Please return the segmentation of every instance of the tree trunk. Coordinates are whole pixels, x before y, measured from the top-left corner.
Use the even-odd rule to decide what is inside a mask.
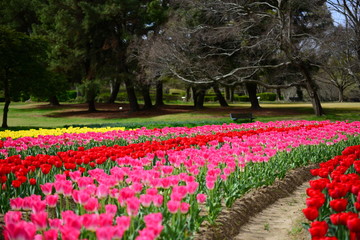
[[[303,94],[302,90],[300,86],[297,86],[296,88],[296,92],[298,101],[304,101]]]
[[[235,101],[234,97],[235,91],[235,87],[231,87],[230,90],[230,101],[233,102]]]
[[[196,87],[192,86],[194,87],[191,87],[192,91],[193,101],[194,106],[196,109],[196,106],[198,95]]]
[[[3,112],[3,117],[2,128],[8,128],[7,120],[8,116],[9,106],[11,102],[10,100],[5,100],[5,102]]]
[[[281,101],[282,98],[281,93],[281,89],[279,88],[276,89],[277,97],[277,101]]]
[[[226,101],[221,92],[218,86],[216,84],[215,86],[214,84],[213,89],[217,97],[219,102],[222,107],[227,107],[229,106]]]
[[[150,95],[150,86],[148,85],[143,85],[141,89],[143,98],[144,100],[144,105],[143,109],[145,110],[150,109],[153,107],[152,102]]]
[[[191,87],[189,86],[187,87],[186,88],[186,94],[185,101],[188,102],[189,102],[189,101],[191,98]]]
[[[339,99],[338,100],[339,102],[343,102],[344,100],[344,89],[342,88],[338,88],[339,94]]]
[[[321,104],[321,102],[319,96],[317,92],[317,87],[314,82],[312,78],[308,68],[305,64],[306,63],[300,63],[297,65],[304,77],[306,81],[305,82],[306,88],[312,103],[313,109],[316,116],[322,116],[324,112],[323,111]]]
[[[117,78],[115,78],[115,80],[111,82],[111,91],[110,96],[107,102],[108,103],[115,103],[115,101],[119,92],[120,87],[121,83],[119,79]]]
[[[246,88],[249,95],[249,97],[251,105],[251,109],[257,109],[261,108],[259,104],[259,102],[256,95],[257,91],[257,84],[253,83],[246,83]]]
[[[88,99],[88,111],[91,112],[96,112],[95,99],[95,97],[92,97]]]
[[[125,84],[127,93],[130,106],[130,111],[135,112],[140,110],[137,99],[135,92],[135,88],[134,88],[132,80],[128,78],[125,78]]]
[[[156,82],[156,95],[155,106],[163,106],[165,105],[163,101],[163,82],[160,80]]]
[[[230,92],[230,88],[231,87],[227,86],[225,88],[225,98],[227,101],[231,101]]]
[[[9,106],[11,102],[9,86],[9,83],[7,77],[8,74],[6,73],[9,71],[5,70],[4,83],[4,94],[5,102],[3,110],[3,117],[2,128],[8,128],[7,120],[8,116]]]
[[[58,99],[56,95],[52,95],[54,96],[50,96],[49,99],[49,104],[52,106],[60,106],[59,100]]]
[[[206,90],[202,88],[196,90],[196,96],[197,94],[196,98],[195,107],[196,109],[200,109],[204,108],[204,101]]]
[[[316,90],[312,89],[312,87],[307,88],[307,90],[311,99],[312,104],[314,112],[316,116],[322,116],[323,114],[323,110],[322,108],[320,99]]]

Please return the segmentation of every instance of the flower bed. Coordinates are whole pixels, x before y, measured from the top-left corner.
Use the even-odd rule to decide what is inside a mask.
[[[40,154],[32,156],[10,156],[0,161],[0,173],[3,184],[0,191],[3,210],[9,212],[5,215],[6,235],[11,239],[15,239],[17,234],[26,235],[30,240],[34,237],[50,239],[67,238],[68,234],[77,238],[98,239],[122,238],[127,239],[153,239],[160,236],[164,239],[188,239],[197,230],[204,220],[214,222],[224,202],[230,207],[234,200],[253,187],[269,184],[277,177],[283,176],[287,170],[314,161],[321,161],[323,157],[329,157],[339,145],[344,146],[345,142],[351,136],[357,136],[360,131],[360,123],[330,122],[285,122],[244,125],[231,125],[201,127],[190,129],[187,134],[184,130],[158,129],[152,130],[152,141],[133,143],[123,146],[106,146],[90,148],[79,147],[79,149],[59,152],[55,155]],[[236,126],[247,130],[237,132]],[[13,211],[7,211],[8,201]],[[317,150],[316,158],[312,157]]]
[[[360,145],[348,147],[342,152],[342,155],[336,156],[327,162],[320,164],[320,168],[310,171],[315,176],[321,177],[319,179],[310,181],[310,188],[307,189],[307,195],[310,197],[306,199],[307,208],[303,210],[307,219],[312,221],[309,226],[309,231],[313,239],[360,239],[360,220],[359,216],[360,204],[360,197],[359,193],[360,189]]]
[[[17,131],[8,131],[0,132],[0,155],[9,156],[20,154],[24,156],[40,154],[55,154],[59,151],[73,150],[80,146],[88,148],[105,145],[111,146],[116,144],[121,145],[127,145],[131,143],[145,142],[151,140],[163,140],[180,136],[191,136],[209,134],[213,133],[263,128],[280,127],[287,127],[320,123],[316,121],[284,121],[280,122],[259,123],[259,122],[244,124],[235,124],[211,125],[190,128],[186,127],[167,127],[160,129],[150,129],[142,128],[124,132],[124,128],[71,128],[30,130],[15,132]]]

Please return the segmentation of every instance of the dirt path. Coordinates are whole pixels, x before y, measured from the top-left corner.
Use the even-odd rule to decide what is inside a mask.
[[[301,223],[306,221],[301,210],[306,207],[305,202],[306,197],[305,190],[309,187],[309,183],[307,182],[298,187],[290,196],[280,199],[252,218],[251,218],[249,222],[241,227],[238,235],[233,238],[233,240],[291,240],[289,239],[298,240],[306,240],[310,239],[310,235],[303,229]]]
[[[306,222],[301,210],[305,207],[306,193],[306,189],[309,185],[308,181],[314,177],[310,174],[310,170],[319,166],[315,164],[308,166],[299,168],[291,171],[286,175],[284,179],[278,179],[271,185],[252,190],[236,201],[231,208],[224,207],[222,211],[219,215],[214,225],[205,225],[195,236],[195,240],[286,240],[306,240],[311,239],[309,235],[302,227],[302,222]]]

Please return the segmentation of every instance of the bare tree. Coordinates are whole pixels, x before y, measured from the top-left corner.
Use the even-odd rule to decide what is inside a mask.
[[[317,86],[313,75],[318,69],[319,41],[323,36],[331,18],[324,1],[297,0],[287,1],[189,1],[183,0],[177,9],[173,13],[160,40],[154,44],[153,59],[162,64],[168,73],[186,82],[193,84],[220,84],[226,86],[232,86],[244,83],[260,84],[269,88],[284,88],[294,86],[301,86],[305,87],[312,101],[315,114],[321,116],[323,112],[318,94]],[[265,69],[272,69],[279,68],[291,65],[302,75],[302,79],[292,82],[287,79],[280,84],[266,83],[263,77]],[[257,88],[251,87],[250,92]]]
[[[348,29],[343,26],[339,25],[334,27],[330,32],[330,36],[326,39],[324,41],[321,47],[322,52],[327,56],[325,61],[321,64],[322,74],[318,74],[318,79],[323,82],[330,84],[337,88],[339,93],[339,102],[344,102],[344,91],[355,84],[355,79],[352,73],[356,66],[358,62],[355,56],[350,52],[351,46],[351,42]]]
[[[350,44],[346,45],[350,48],[348,50],[350,54],[357,57],[358,61],[356,64],[352,64],[352,68],[348,68],[349,75],[350,73],[354,79],[357,83],[360,88],[360,0],[327,0],[328,4],[332,7],[332,10],[340,14],[344,17],[344,22],[339,23],[343,25],[349,32],[350,36],[348,40]]]

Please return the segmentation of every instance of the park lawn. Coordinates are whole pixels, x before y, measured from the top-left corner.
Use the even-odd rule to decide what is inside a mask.
[[[176,121],[197,120],[204,120],[215,119],[219,121],[229,122],[229,113],[241,109],[245,109],[250,107],[250,103],[244,103],[230,104],[230,108],[222,111],[204,111],[202,110],[190,112],[167,114],[147,117],[145,116],[130,118],[94,118],[85,114],[67,117],[61,117],[54,115],[57,113],[70,110],[68,108],[56,107],[46,107],[47,103],[11,103],[8,118],[8,124],[10,128],[52,128],[73,125],[105,124],[114,123],[135,123],[145,122],[167,121],[172,122]],[[360,103],[322,103],[326,115],[317,118],[313,113],[312,108],[310,103],[260,103],[263,109],[259,114],[254,112],[255,120],[263,122],[283,120],[324,120],[341,121],[345,120],[356,121],[360,121]],[[211,103],[205,105],[207,109],[218,108],[218,103]],[[284,110],[275,114],[270,111],[267,114],[267,109],[279,109]],[[287,110],[296,113],[290,115],[286,114]],[[0,108],[3,108],[3,103],[0,103]]]

